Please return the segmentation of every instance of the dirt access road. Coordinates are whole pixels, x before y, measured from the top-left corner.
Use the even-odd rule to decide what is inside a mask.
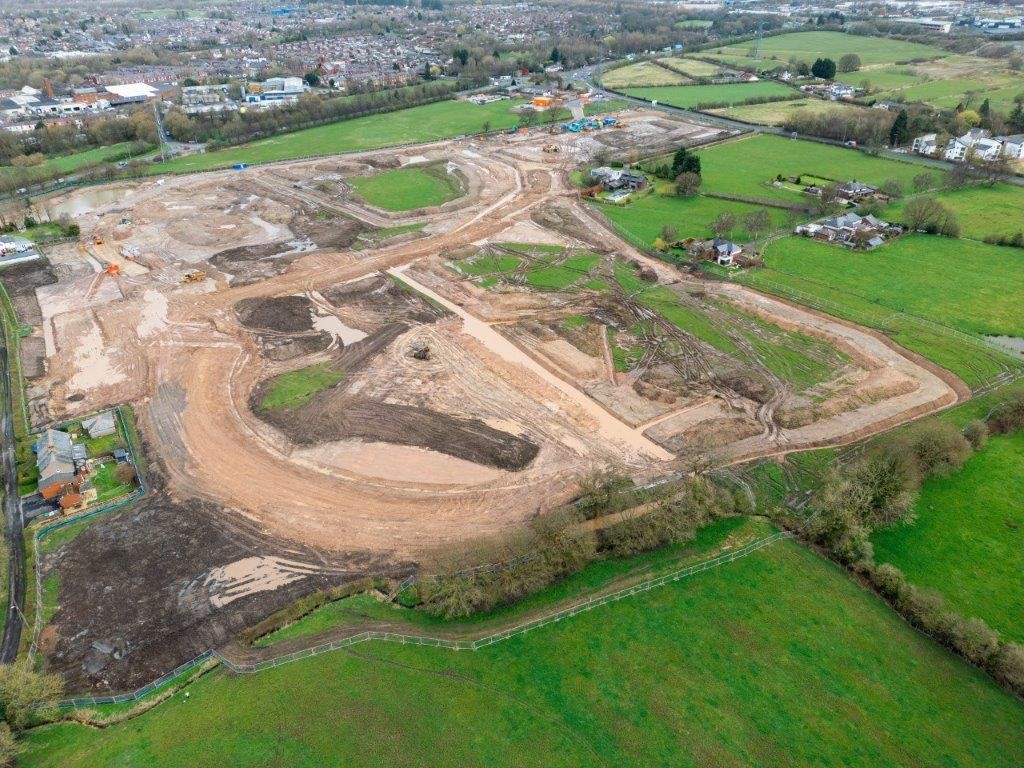
[[[427,285],[401,268],[411,263],[441,266],[451,253],[483,243],[508,241],[539,209],[556,204],[575,213],[576,222],[565,236],[649,265],[667,283],[684,279],[675,270],[636,251],[587,210],[569,185],[567,160],[598,141],[594,138],[554,137],[566,145],[559,158],[542,152],[552,136],[534,134],[475,145],[463,141],[431,146],[469,178],[474,193],[442,210],[405,216],[424,223],[422,235],[361,250],[321,248],[297,255],[280,273],[243,285],[224,280],[181,288],[180,268],[167,250],[151,262],[151,272],[120,283],[124,299],[54,316],[56,353],[50,357],[49,377],[57,388],[84,365],[70,339],[74,328],[93,328],[95,360],[124,373],[114,387],[86,376],[79,400],[50,402],[53,413],[91,410],[113,401],[138,401],[142,428],[165,471],[172,498],[211,501],[253,521],[265,534],[335,551],[362,550],[413,558],[436,545],[499,532],[568,499],[580,474],[602,466],[619,465],[645,480],[678,468],[671,453],[651,440],[648,429],[682,428],[695,410],[684,404],[677,415],[637,429],[586,396],[576,381],[554,372],[461,304],[455,274],[450,284]],[[412,326],[362,370],[350,373],[344,386],[377,392],[384,402],[432,408],[523,436],[539,446],[538,456],[526,470],[471,473],[462,481],[453,479],[452,466],[429,451],[372,444],[373,464],[422,462],[417,472],[359,471],[359,461],[340,464],[329,457],[361,449],[349,442],[317,451],[301,450],[250,410],[250,396],[261,381],[288,367],[265,356],[259,335],[241,325],[234,309],[244,300],[284,296],[324,296],[339,287],[388,270],[448,309],[454,315],[431,326]],[[781,429],[719,447],[726,460],[773,455],[800,448],[842,442],[952,404],[958,395],[946,381],[895,347],[862,330],[787,305],[738,286],[713,287],[775,322],[828,340],[870,364],[878,376],[893,368],[906,383],[898,395],[850,407],[848,411],[795,430]],[[189,177],[192,185],[229,185],[235,196],[217,221],[229,234],[243,216],[248,238],[277,237],[282,224],[266,223],[288,205],[287,186],[279,185],[274,207],[229,173]],[[315,203],[328,164],[319,160],[250,171],[305,186],[296,207]],[[116,216],[134,218],[159,233],[161,210],[153,205],[136,215],[122,200]],[[429,364],[413,363],[403,351],[412,339],[430,339],[434,354]],[[400,164],[427,151],[414,148],[372,154],[372,161]],[[649,114],[627,116],[625,130],[613,133],[618,146],[628,141],[632,124],[650,128]],[[177,232],[187,231],[188,216],[210,216],[174,210]],[[131,200],[159,200],[160,191],[140,189]],[[343,209],[358,213],[359,202],[346,197]],[[204,259],[199,249],[191,250],[189,265]],[[360,316],[344,316],[363,333]]]

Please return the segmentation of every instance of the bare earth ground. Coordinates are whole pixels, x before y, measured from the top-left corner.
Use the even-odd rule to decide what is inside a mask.
[[[35,324],[33,412],[38,423],[129,401],[134,405],[162,490],[143,506],[99,522],[59,551],[46,566],[61,573],[61,610],[48,634],[47,657],[81,689],[126,688],[205,649],[317,584],[337,581],[359,568],[400,567],[435,546],[501,531],[567,500],[583,472],[617,465],[644,479],[681,469],[694,445],[711,443],[722,463],[851,440],[956,402],[957,384],[874,334],[733,285],[701,287],[708,294],[786,329],[797,329],[842,350],[850,361],[814,408],[789,395],[766,402],[660,366],[644,378],[614,372],[604,327],[622,323],[621,313],[592,291],[483,290],[445,265],[456,254],[506,242],[557,244],[599,252],[604,270],[617,258],[635,261],[676,290],[694,287],[672,268],[636,251],[581,205],[566,170],[603,146],[637,147],[666,132],[664,115],[641,112],[624,115],[625,128],[577,137],[529,135],[472,143],[467,141],[139,183],[126,195],[81,214],[85,245],[56,252],[52,267],[19,273],[15,298],[22,316]],[[345,178],[423,159],[453,163],[467,194],[437,209],[395,214],[365,207],[348,189]],[[269,377],[316,363],[338,366],[344,380],[294,413],[269,416],[256,407]],[[581,311],[597,319],[596,335],[558,335],[560,318]],[[673,140],[712,141],[719,132],[671,121]],[[131,578],[95,580],[88,563],[107,560]],[[412,419],[406,435],[385,428],[398,412]],[[389,238],[387,227],[424,223],[418,232]],[[121,277],[96,277],[105,262],[123,265]],[[182,283],[184,273],[198,267],[208,274],[203,282]],[[410,355],[415,341],[430,348],[428,360]],[[124,259],[120,245],[137,246],[138,260]],[[551,141],[563,146],[557,155],[541,151]]]

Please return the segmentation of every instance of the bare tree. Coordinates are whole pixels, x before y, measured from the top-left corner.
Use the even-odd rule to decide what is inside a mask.
[[[732,213],[724,210],[709,226],[713,233],[718,237],[724,238],[728,236],[736,225],[736,216]]]

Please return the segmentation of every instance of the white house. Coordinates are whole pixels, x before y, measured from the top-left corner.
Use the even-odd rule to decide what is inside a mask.
[[[912,144],[912,151],[919,154],[926,155],[933,155],[937,153],[939,148],[937,142],[937,133],[930,133],[914,138]]]

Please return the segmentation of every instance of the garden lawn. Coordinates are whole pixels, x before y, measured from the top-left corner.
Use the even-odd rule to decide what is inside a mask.
[[[799,91],[773,81],[760,81],[749,83],[735,83],[716,85],[656,86],[640,88],[623,88],[623,92],[633,97],[686,109],[690,109],[706,105],[740,104],[753,99],[791,96],[795,99],[800,97]]]
[[[938,194],[934,196],[956,214],[964,237],[981,240],[988,235],[1008,236],[1024,230],[1024,188],[1014,185],[1001,183],[991,186],[977,186]],[[899,221],[908,200],[901,200],[888,207],[881,215],[888,220]],[[998,260],[989,266],[999,270],[1003,262]],[[1022,264],[1018,261],[1011,263]]]
[[[874,533],[876,561],[891,563],[902,569],[911,583],[941,591],[955,610],[964,616],[981,618],[1008,639],[1024,644],[1024,593],[1020,580],[1024,569],[1024,511],[1019,503],[1024,496],[1024,432],[992,437],[982,449],[974,453],[962,469],[947,476],[927,479],[915,508],[917,521]]]
[[[742,228],[742,217],[760,207],[750,204],[700,196],[686,197],[656,193],[638,197],[625,205],[595,204],[598,208],[626,238],[647,248],[659,236],[662,226],[667,224],[675,227],[680,238],[693,237],[712,237],[710,225],[723,211],[736,215],[738,224],[731,236],[743,243],[751,238]],[[768,208],[775,228],[786,224],[786,211],[778,208]]]
[[[261,410],[294,409],[299,408],[307,402],[316,394],[334,385],[344,378],[344,374],[332,368],[330,363],[324,362],[281,374],[273,378],[260,404]]]
[[[925,58],[945,57],[948,53],[936,47],[886,38],[855,35],[832,31],[814,31],[793,33],[764,37],[760,43],[761,59],[766,60],[780,60],[784,62],[793,57],[811,64],[818,58],[830,58],[837,62],[845,54],[854,53],[859,56],[863,65],[890,64]],[[750,41],[733,45],[710,48],[701,53],[747,58],[755,43]],[[761,61],[759,65],[763,68],[769,67],[770,61]]]
[[[770,135],[759,135],[717,145],[699,152],[702,163],[702,191],[746,196],[752,198],[806,204],[808,198],[798,191],[776,188],[769,183],[779,174],[786,176],[814,175],[842,182],[853,180],[879,185],[891,178],[899,180],[907,190],[911,189],[913,177],[930,169],[922,164],[869,156],[857,150]]]
[[[463,192],[457,175],[447,173],[445,163],[426,166],[408,166],[367,176],[351,178],[349,182],[363,199],[370,204],[391,211],[406,211],[431,206],[441,205],[459,196]]]
[[[985,677],[906,625],[884,603],[798,544],[786,540],[731,564],[591,611],[471,653],[372,642],[243,677],[215,671],[191,685],[188,703],[178,696],[127,722],[100,729],[65,723],[29,731],[24,763],[39,768],[223,765],[241,768],[270,765],[565,766],[649,765],[814,766],[1020,766],[1024,761],[1024,707]]]

